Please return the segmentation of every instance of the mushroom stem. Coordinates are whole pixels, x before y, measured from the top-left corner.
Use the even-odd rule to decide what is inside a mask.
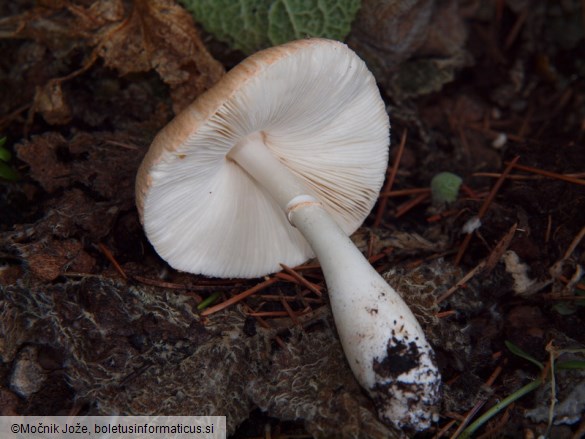
[[[247,136],[235,145],[226,156],[235,162],[242,168],[268,192],[281,208],[285,209],[289,202],[294,198],[308,193],[305,187],[296,176],[274,156],[265,143],[264,138],[264,134],[260,132],[255,132]]]
[[[357,379],[374,400],[381,418],[386,422],[419,430],[428,428],[435,415],[439,398],[440,378],[432,349],[415,317],[399,295],[377,272],[322,206],[293,174],[273,155],[265,144],[261,134],[255,133],[239,143],[230,151],[228,158],[234,161],[265,189],[285,211],[291,224],[298,229],[312,247],[320,263],[327,283],[332,310],[341,342],[350,366]]]

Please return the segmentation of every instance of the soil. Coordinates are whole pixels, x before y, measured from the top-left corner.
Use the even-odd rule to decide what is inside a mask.
[[[169,0],[138,2],[68,1],[34,3],[22,0],[0,4],[0,133],[13,157],[0,162],[20,174],[16,181],[0,181],[0,414],[188,414],[199,413],[228,414],[228,428],[234,438],[307,436],[400,437],[403,433],[381,423],[345,363],[327,303],[327,289],[316,260],[262,279],[214,279],[175,271],[160,259],[145,237],[134,203],[135,173],[155,133],[242,57],[196,28],[187,12]],[[427,49],[408,50],[396,64],[374,67],[392,121],[392,155],[387,181],[369,218],[352,239],[412,307],[434,347],[443,379],[443,400],[438,423],[415,437],[456,437],[492,407],[524,389],[531,389],[477,426],[476,437],[532,437],[577,438],[585,436],[585,88],[584,2],[577,1],[533,3],[527,1],[449,2],[457,28],[457,63],[447,63]],[[452,202],[438,202],[430,181],[440,172],[456,173],[463,181]],[[428,64],[441,74],[441,85],[404,86],[405,74]],[[220,311],[216,306],[256,286],[256,293]],[[349,42],[358,47],[360,31],[356,28]]]

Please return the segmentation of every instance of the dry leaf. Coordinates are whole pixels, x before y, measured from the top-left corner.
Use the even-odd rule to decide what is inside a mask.
[[[223,67],[207,51],[200,39],[190,14],[171,0],[136,0],[126,3],[119,0],[98,0],[91,2],[70,0],[50,3],[17,16],[2,19],[2,28],[12,30],[2,32],[12,38],[28,38],[48,47],[56,58],[64,65],[74,65],[73,57],[79,58],[79,52],[88,49],[82,67],[78,71],[66,72],[61,80],[70,78],[88,69],[99,57],[103,59],[106,66],[116,69],[122,75],[155,70],[170,88],[175,112],[179,111],[218,80],[224,72]],[[35,110],[40,110],[49,123],[64,123],[67,119],[67,110],[64,98],[52,87],[40,89],[37,96]]]
[[[70,171],[69,166],[58,158],[58,151],[63,151],[67,150],[66,141],[60,134],[54,133],[47,133],[46,135],[33,137],[32,141],[25,141],[15,147],[18,157],[29,164],[31,177],[38,181],[45,190],[50,193],[60,188],[66,187],[69,182]]]
[[[122,74],[144,71],[155,69],[166,84],[170,86],[174,104],[174,111],[178,112],[203,91],[212,86],[223,75],[223,68],[207,51],[199,38],[191,17],[185,10],[170,0],[150,0],[146,1],[134,1],[132,9],[124,20],[109,28],[103,28],[96,38],[97,53],[103,58],[107,66],[115,68]]]
[[[412,95],[423,94],[438,90],[443,84],[452,80],[454,70],[461,67],[468,61],[463,48],[467,35],[466,28],[460,14],[457,0],[440,1],[436,0],[364,0],[355,22],[348,42],[366,61],[378,80],[390,95]]]
[[[36,111],[40,112],[48,124],[55,125],[66,124],[71,121],[72,116],[70,107],[66,101],[60,81],[55,81],[51,80],[42,87],[38,87],[37,86],[33,105]]]
[[[30,269],[35,276],[45,281],[52,281],[66,271],[80,272],[87,273],[91,272],[95,264],[94,258],[84,251],[82,245],[79,241],[72,239],[63,241],[53,240],[45,242],[40,241],[33,244],[21,247],[23,255],[27,261]]]

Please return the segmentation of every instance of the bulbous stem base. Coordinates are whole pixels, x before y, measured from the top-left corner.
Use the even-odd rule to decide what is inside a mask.
[[[263,143],[261,133],[255,133],[239,144],[230,152],[228,158],[233,160],[270,193],[276,202],[287,212],[289,220],[301,233],[312,247],[321,265],[329,291],[330,302],[340,339],[351,369],[362,386],[367,390],[377,406],[380,417],[387,423],[418,430],[428,428],[436,412],[440,391],[440,377],[432,349],[415,317],[397,292],[387,284],[323,207],[306,189],[300,181],[269,150]]]

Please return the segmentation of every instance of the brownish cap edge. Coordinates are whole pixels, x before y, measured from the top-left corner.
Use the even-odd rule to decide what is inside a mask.
[[[260,51],[247,58],[228,72],[210,89],[201,95],[181,112],[158,133],[151,144],[138,170],[135,187],[136,203],[141,223],[143,223],[144,201],[152,182],[149,173],[151,167],[158,163],[165,154],[177,150],[187,139],[210,119],[225,102],[229,100],[240,87],[250,79],[261,73],[265,68],[283,58],[290,55],[299,50],[316,45],[331,45],[347,47],[343,43],[332,40],[316,38],[307,39],[294,41]]]

